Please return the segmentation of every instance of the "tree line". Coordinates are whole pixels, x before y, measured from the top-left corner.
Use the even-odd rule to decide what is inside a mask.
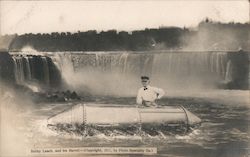
[[[226,23],[212,22],[207,19],[201,22],[196,28],[162,27],[153,29],[137,30],[132,32],[112,30],[98,32],[95,30],[91,30],[83,32],[79,31],[74,33],[70,32],[62,32],[42,33],[34,34],[30,33],[21,35],[16,34],[9,45],[9,51],[21,51],[26,46],[30,46],[38,51],[95,51],[134,51],[157,50],[179,50],[186,49],[225,50],[223,49],[232,50],[238,49],[240,48],[250,50],[250,41],[249,37],[250,33],[250,25],[247,23],[243,24],[239,23]],[[4,37],[7,38],[8,34]]]

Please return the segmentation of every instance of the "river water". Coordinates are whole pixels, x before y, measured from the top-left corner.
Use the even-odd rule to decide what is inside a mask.
[[[94,135],[83,136],[78,133],[82,131],[80,127],[78,130],[54,129],[47,127],[47,118],[64,110],[73,105],[80,103],[89,102],[113,104],[134,105],[135,101],[135,97],[94,96],[88,97],[83,97],[81,101],[77,102],[55,103],[43,103],[35,104],[27,99],[25,100],[20,97],[11,95],[11,92],[6,92],[2,98],[1,127],[1,138],[4,143],[1,150],[3,154],[15,156],[24,155],[31,148],[86,147],[86,146],[95,147],[103,146],[130,147],[157,147],[157,156],[192,157],[196,156],[211,157],[241,157],[249,155],[250,151],[250,131],[249,127],[250,121],[249,91],[231,90],[212,90],[210,91],[195,91],[191,92],[175,91],[167,91],[167,96],[158,102],[162,105],[182,105],[190,111],[202,119],[202,124],[188,133],[177,134],[160,134],[152,136],[148,134],[136,134],[130,135],[112,131],[114,134],[106,136],[102,131]]]

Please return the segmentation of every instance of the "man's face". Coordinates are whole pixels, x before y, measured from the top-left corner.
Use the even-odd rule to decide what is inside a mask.
[[[150,81],[147,79],[142,79],[141,82],[144,88],[145,87],[149,84]]]

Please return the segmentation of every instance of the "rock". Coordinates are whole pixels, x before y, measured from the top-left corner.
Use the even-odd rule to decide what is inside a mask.
[[[75,91],[73,91],[70,96],[70,98],[75,100],[79,100],[80,98]]]
[[[1,81],[3,81],[4,82],[12,85],[15,84],[15,80],[14,67],[14,63],[11,56],[8,52],[4,52],[0,51],[0,77]]]

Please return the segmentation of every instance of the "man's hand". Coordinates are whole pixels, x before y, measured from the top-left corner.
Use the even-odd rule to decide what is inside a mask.
[[[158,104],[159,100],[159,98],[157,97],[154,102],[157,104]]]
[[[156,99],[154,103],[156,108],[160,108],[162,106],[160,105],[159,104],[159,100],[161,99]]]

